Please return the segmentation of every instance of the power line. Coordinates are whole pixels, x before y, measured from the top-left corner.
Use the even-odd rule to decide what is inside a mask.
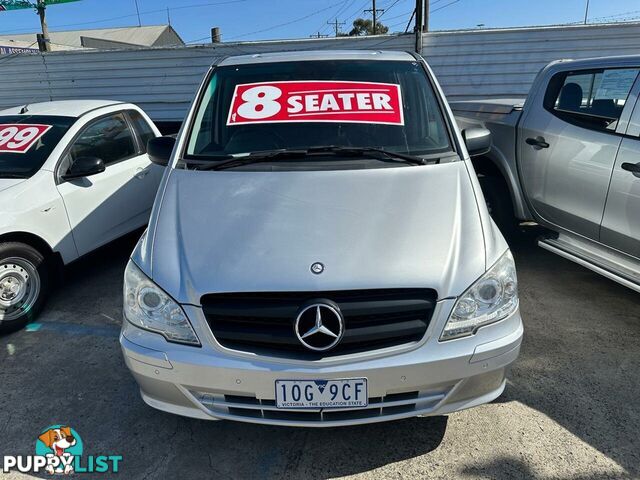
[[[348,21],[353,18],[360,14],[366,5],[368,5],[368,4],[370,0],[364,0],[364,3],[361,3],[361,6],[344,20]]]
[[[404,17],[406,18],[406,16],[412,14],[415,10],[414,8],[414,10],[406,12],[402,14],[397,15],[392,17],[386,17],[385,20],[388,21]],[[401,22],[404,23],[404,22],[405,21]]]
[[[407,32],[410,25],[415,15],[415,8],[412,12],[407,12],[391,17],[385,17],[385,19],[388,23],[388,21],[404,17],[406,18],[407,15],[411,14],[405,30],[405,34]],[[431,14],[459,2],[461,0],[454,0],[449,3],[441,6],[435,9],[431,10]],[[389,28],[395,27],[404,24],[404,19],[403,21],[388,25]],[[431,7],[432,6],[437,3],[444,1],[445,0],[436,0],[430,3]]]
[[[405,33],[407,33],[412,22],[416,14],[416,10],[415,8],[411,16],[412,17],[410,17],[405,29]]]
[[[138,16],[138,13],[124,15],[100,19],[92,21],[51,26],[54,28],[60,28],[95,24],[100,23],[134,17]],[[175,10],[197,8],[207,6],[211,6],[241,3],[248,1],[249,0],[227,0],[220,2],[213,2],[171,7],[168,9]],[[166,7],[161,9],[157,9],[139,12],[139,15],[144,15],[162,12],[167,12]],[[5,30],[0,33],[9,33],[23,31],[24,27],[19,29]],[[25,33],[31,33],[30,31]]]
[[[347,10],[354,4],[356,0],[349,0],[349,3],[345,2],[345,4],[337,11],[335,15],[336,17],[341,15],[341,14]]]
[[[402,0],[396,0],[384,9],[382,13],[378,18],[379,18],[383,17],[385,13],[386,13],[390,10],[397,4]]]
[[[589,8],[589,0],[586,0],[585,12],[584,17],[584,22],[585,26],[587,24]]]
[[[252,35],[257,33],[261,33],[283,27],[306,19],[333,8],[342,2],[342,1],[333,4],[327,7],[313,12],[302,17],[297,18],[293,20],[279,24],[263,29],[235,36],[229,38],[240,38]]]
[[[138,0],[134,0],[138,21],[138,26],[141,26],[141,22],[140,13],[139,9]]]
[[[454,4],[459,2],[461,0],[453,0],[451,2],[439,7],[435,9],[431,10],[431,14],[432,14],[443,9],[448,7]]]
[[[331,9],[344,1],[342,0],[341,1],[330,5],[329,6],[306,15],[283,23],[278,24],[262,29],[230,37],[227,39],[235,39],[253,35],[258,33],[262,33],[276,29],[307,19],[318,14]],[[201,41],[210,37],[201,38],[185,42],[186,43],[193,43]]]

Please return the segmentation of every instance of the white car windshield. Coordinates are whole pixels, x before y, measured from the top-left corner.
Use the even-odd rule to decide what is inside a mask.
[[[33,175],[40,169],[62,137],[77,119],[73,117],[30,115],[6,115],[0,117],[0,178],[27,178]]]

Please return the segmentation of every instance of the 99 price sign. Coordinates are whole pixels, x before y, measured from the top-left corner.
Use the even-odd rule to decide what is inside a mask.
[[[33,124],[0,124],[0,153],[16,153],[23,154],[27,152],[36,142],[40,138],[52,127],[51,125]]]

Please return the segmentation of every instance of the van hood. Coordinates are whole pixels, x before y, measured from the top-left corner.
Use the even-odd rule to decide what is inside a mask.
[[[154,233],[134,255],[134,260],[162,288],[180,303],[199,305],[201,296],[208,293],[278,291],[317,291],[384,288],[434,288],[440,299],[459,295],[485,271],[485,250],[481,218],[465,162],[460,161],[440,165],[360,170],[273,172],[172,170],[167,177],[162,203],[154,212],[149,231]],[[322,274],[311,273],[310,266],[319,261],[326,267]]]

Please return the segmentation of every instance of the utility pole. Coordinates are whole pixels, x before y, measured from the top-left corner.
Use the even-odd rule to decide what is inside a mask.
[[[384,12],[384,9],[376,9],[376,0],[372,0],[372,8],[370,9],[364,10],[364,13],[368,13],[370,12],[372,13],[373,21],[372,34],[376,36],[377,30],[377,13],[380,12]]]
[[[414,29],[415,35],[415,49],[416,53],[421,54],[422,50],[422,36],[424,24],[424,2],[430,0],[416,0],[415,15],[415,25]]]
[[[423,26],[423,32],[428,32],[429,30],[430,8],[430,1],[426,0],[424,0],[424,5]]]
[[[168,7],[167,6],[166,12],[167,10],[167,21],[169,26],[171,26],[171,22],[170,11]]]
[[[584,23],[586,26],[588,18],[589,4],[589,0],[586,0],[586,6],[585,8]]]
[[[221,41],[221,32],[219,27],[212,27],[211,30],[211,42],[214,43],[220,43]]]
[[[134,0],[137,14],[138,22],[138,26],[141,27],[141,22],[140,13],[139,9],[138,2],[137,0]]]
[[[327,35],[321,34],[319,31],[315,34],[310,35],[311,38],[325,38],[329,36],[330,35]]]
[[[37,0],[36,10],[40,18],[42,33],[37,35],[38,44],[40,52],[47,52],[51,51],[49,34],[47,25],[46,20],[46,7],[45,0]]]
[[[414,12],[416,20],[414,29],[416,36],[415,49],[417,53],[421,54],[423,43],[422,38],[424,33],[428,31],[429,27],[429,0],[416,0],[416,4]]]
[[[327,24],[332,25],[334,26],[335,36],[336,37],[338,37],[339,31],[339,26],[347,24],[344,22],[338,22],[338,21],[337,17],[333,22],[327,22]]]

